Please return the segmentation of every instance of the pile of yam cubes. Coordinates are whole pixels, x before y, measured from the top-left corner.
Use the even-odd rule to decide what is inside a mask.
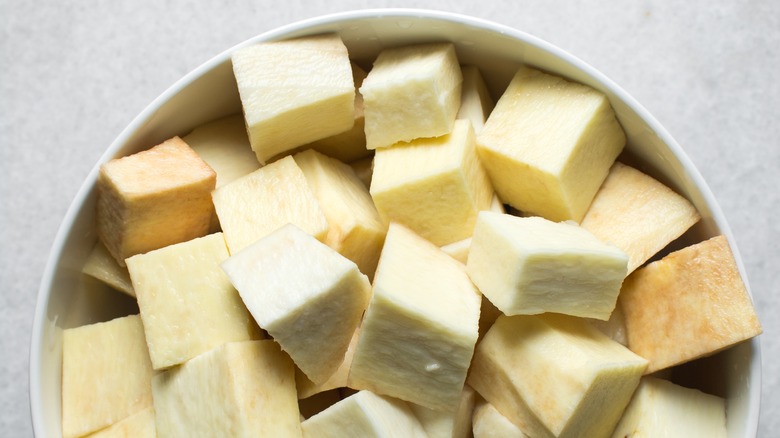
[[[726,238],[717,236],[672,252],[667,248],[701,219],[690,201],[637,168],[619,161],[627,139],[607,97],[596,89],[521,65],[505,90],[491,97],[478,66],[460,64],[453,43],[437,42],[386,48],[365,66],[353,62],[339,34],[329,34],[241,47],[231,58],[244,112],[205,124],[138,153],[106,162],[99,172],[96,228],[99,240],[83,271],[136,298],[139,313],[63,331],[62,425],[63,437],[527,437],[725,436],[726,399],[669,381],[670,368],[712,354],[762,333]]]

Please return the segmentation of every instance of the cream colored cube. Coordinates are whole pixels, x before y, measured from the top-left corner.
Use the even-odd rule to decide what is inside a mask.
[[[361,391],[352,395],[302,422],[303,437],[332,438],[352,437],[371,438],[427,438],[426,433],[406,403],[389,397],[375,394],[369,391]]]
[[[364,102],[366,148],[373,149],[390,146],[399,142],[408,142],[417,138],[442,136],[451,132],[460,104],[462,76],[454,46],[450,43],[432,43],[385,49],[379,54],[360,89]]]
[[[475,391],[470,386],[465,385],[461,394],[460,402],[454,411],[449,412],[433,410],[410,402],[409,406],[427,434],[429,438],[470,438],[472,430],[472,412],[474,408],[476,395]]]
[[[461,66],[463,81],[462,85],[461,102],[457,116],[458,119],[467,119],[471,121],[475,131],[478,135],[485,123],[494,106],[494,102],[481,73],[477,67],[473,65]]]
[[[607,320],[614,309],[619,291],[626,272],[627,256],[615,247],[602,243],[590,233],[575,224],[555,223],[539,217],[524,218],[490,212],[481,212],[478,219],[468,257],[467,270],[472,280],[497,308],[508,315],[551,312]]]
[[[90,438],[157,438],[155,422],[154,408],[150,406],[112,425],[93,434],[89,435]]]
[[[555,221],[569,220],[580,221],[625,143],[625,135],[606,97],[592,88],[523,66],[515,75],[510,84],[497,103],[477,139],[479,154],[500,198],[519,210]]]
[[[472,420],[473,426],[473,438],[528,438],[528,436],[516,425],[503,415],[492,405],[483,400],[474,407]]]
[[[216,187],[218,188],[258,169],[260,165],[250,145],[247,135],[246,127],[242,114],[228,116],[199,126],[182,138],[216,173]]]
[[[760,334],[762,330],[746,287],[742,280],[732,253],[725,236],[717,236],[667,255],[662,259],[637,270],[626,279],[622,289],[620,302],[624,311],[629,349],[650,361],[647,374],[714,353]]]
[[[216,174],[187,144],[177,136],[150,149],[125,157],[112,160],[102,165],[98,176],[97,187],[96,227],[98,236],[120,265],[125,267],[125,258],[208,234],[214,208],[211,199],[211,191],[215,188]]]
[[[324,242],[347,258],[355,262],[363,273],[372,279],[379,258],[386,231],[386,227],[379,215],[368,190],[357,177],[349,166],[339,161],[312,150],[308,150],[293,156],[296,163],[302,171],[330,226]]]
[[[116,260],[108,251],[103,243],[98,241],[88,257],[82,269],[83,273],[103,282],[115,289],[128,295],[135,297],[135,292],[132,285],[127,268],[119,265]]]
[[[631,273],[668,244],[680,236],[700,219],[700,215],[689,201],[649,176],[629,166],[616,161],[595,197],[580,225],[600,239],[618,247],[629,256],[628,272]]]
[[[79,437],[100,430],[152,406],[152,392],[151,381],[153,372],[145,340],[142,322],[137,314],[108,321],[64,330],[62,341],[63,351],[62,374],[62,434],[64,438]]]
[[[248,46],[238,50],[232,55],[232,64],[241,100],[250,142],[259,162],[264,164],[271,158],[310,142],[349,130],[354,124],[355,87],[347,50],[338,34],[326,34],[283,41],[267,42]]]
[[[380,215],[387,222],[393,221],[406,226],[436,245],[441,246],[469,237],[472,233],[478,212],[489,209],[493,195],[493,189],[476,153],[473,130],[468,120],[457,120],[451,134],[435,138],[421,138],[410,143],[377,150],[374,160],[374,168],[370,191]]]
[[[362,159],[370,156],[371,151],[366,148],[365,125],[363,102],[363,97],[356,89],[354,105],[354,124],[352,128],[344,132],[316,141],[302,147],[311,148],[331,157],[338,159],[345,162],[350,162]],[[367,72],[353,62],[352,67],[353,80],[356,88],[359,88],[367,75]]]
[[[257,170],[214,191],[213,196],[214,204],[230,253],[234,254],[287,223],[292,223],[324,242],[329,227],[327,220],[305,176],[292,157],[288,156]]]
[[[155,375],[152,382],[158,437],[262,437],[301,437],[299,412],[294,381],[294,367],[288,356],[283,353],[274,341],[266,340],[228,343],[196,357],[181,366]]]
[[[182,363],[200,354],[227,342],[247,340],[252,337],[254,325],[247,310],[238,294],[220,267],[221,263],[229,257],[222,234],[216,233],[205,237],[170,246],[128,259],[128,266],[143,321],[152,364],[158,370]]]
[[[530,437],[609,437],[631,397],[648,362],[605,336],[580,318],[554,314],[534,315],[501,316],[478,345],[467,381],[478,393]]]
[[[478,334],[480,294],[469,279],[462,265],[447,255],[436,246],[398,224],[391,223],[374,280],[372,298],[362,323],[349,377],[349,387],[363,389],[409,401],[434,410],[451,411],[458,405]]]
[[[353,334],[342,362],[336,370],[325,382],[318,385],[313,382],[298,368],[296,368],[296,386],[299,399],[304,399],[320,393],[337,389],[347,387],[349,372],[358,338],[359,328]]]
[[[355,264],[293,225],[288,224],[232,256],[221,265],[254,318],[282,347],[306,376],[316,384],[322,384],[332,376],[343,362],[351,340],[369,300],[371,287],[367,277],[360,272]]]
[[[644,376],[631,401],[612,435],[613,438],[636,437],[699,438],[723,438],[727,437],[726,420],[726,402],[723,398],[680,386],[668,381],[648,376]]]

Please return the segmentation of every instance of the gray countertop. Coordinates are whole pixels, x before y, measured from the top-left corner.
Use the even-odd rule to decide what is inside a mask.
[[[416,7],[459,12],[509,25],[551,42],[596,67],[628,91],[652,113],[680,143],[705,178],[728,219],[745,264],[758,313],[763,324],[763,388],[760,436],[768,436],[780,429],[779,359],[780,295],[776,295],[780,236],[780,178],[776,169],[780,166],[780,3],[772,0],[663,2],[547,1],[329,1],[305,2],[294,0],[199,2],[185,0],[117,2],[87,0],[79,2],[0,0],[0,258],[0,435],[12,437],[32,436],[28,391],[28,362],[30,335],[39,282],[57,229],[73,197],[102,152],[138,112],[180,77],[218,53],[247,38],[286,23],[322,14],[365,7]]]

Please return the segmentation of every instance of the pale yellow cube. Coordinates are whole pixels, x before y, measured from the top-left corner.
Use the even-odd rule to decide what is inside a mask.
[[[471,121],[475,131],[478,135],[484,125],[495,104],[484,80],[479,68],[474,65],[466,65],[461,67],[463,81],[462,85],[461,102],[457,116],[458,119],[467,119]]]
[[[349,377],[349,387],[364,389],[412,402],[434,410],[451,411],[458,405],[478,334],[480,294],[468,277],[463,266],[434,245],[400,225],[391,222],[374,281],[372,298],[362,323]]]
[[[614,309],[626,271],[627,256],[616,247],[605,244],[577,224],[552,222],[539,217],[524,218],[491,212],[480,212],[468,256],[467,270],[471,279],[499,310],[508,315],[554,312],[576,316],[607,320]]]
[[[96,231],[99,237],[120,266],[125,266],[125,258],[202,236],[208,233],[214,208],[211,199],[211,192],[215,188],[216,174],[180,137],[174,137],[150,149],[125,157],[112,160],[101,166],[97,183]]]
[[[372,279],[379,257],[387,228],[381,218],[367,189],[348,165],[313,150],[308,150],[292,156],[303,173],[329,225],[325,243],[347,258],[355,262],[363,273]]]
[[[379,54],[360,89],[364,102],[366,148],[371,149],[387,147],[399,142],[407,142],[417,138],[442,136],[451,132],[460,104],[462,75],[453,43],[430,43],[385,49]]]
[[[467,383],[485,399],[530,437],[609,437],[631,397],[648,362],[602,334],[582,319],[552,313],[541,315],[500,316],[477,347]]]
[[[155,422],[154,408],[150,406],[112,425],[93,434],[89,435],[90,438],[157,438]]]
[[[360,273],[356,264],[293,225],[288,224],[232,256],[221,265],[254,318],[290,356],[297,366],[316,384],[322,384],[332,376],[343,362],[351,340],[369,301],[371,286],[366,276]]]
[[[613,163],[624,147],[625,135],[606,96],[592,88],[523,66],[516,74],[491,113],[477,139],[479,154],[499,196],[503,201],[522,211],[555,221],[572,220],[579,222],[582,218]]]
[[[242,114],[237,114],[219,119],[199,126],[182,138],[216,173],[216,188],[223,186],[239,178],[256,170],[261,166],[252,150],[248,139],[244,120]]]
[[[100,430],[152,406],[152,390],[151,381],[153,372],[145,340],[142,322],[137,314],[108,321],[64,330],[62,342],[63,350],[62,375],[62,434],[64,438],[75,438]]]
[[[288,356],[271,340],[228,343],[196,357],[176,368],[155,375],[152,382],[158,437],[270,437],[301,437],[300,421],[294,379],[294,367]]]
[[[726,418],[726,401],[721,397],[704,393],[698,390],[680,386],[668,381],[648,376],[644,376],[631,401],[612,435],[613,438],[642,437],[688,438],[692,437],[711,438],[727,438]]]
[[[330,438],[354,437],[369,438],[427,438],[427,434],[406,403],[386,396],[375,394],[369,391],[361,391],[348,397],[302,422],[303,437]]]
[[[625,280],[619,299],[624,313],[629,349],[650,361],[647,374],[714,353],[760,334],[762,330],[746,287],[742,280],[728,242],[724,236],[718,236],[671,253],[662,259],[637,270]]]
[[[439,246],[465,239],[472,234],[478,211],[489,209],[493,195],[493,189],[476,153],[474,133],[469,120],[456,120],[452,133],[441,137],[419,139],[410,143],[377,150],[374,160],[374,167],[370,191],[380,215],[387,222],[393,221],[408,227],[424,238]]]
[[[216,233],[205,237],[167,247],[128,259],[128,266],[140,309],[153,367],[157,370],[180,364],[200,354],[227,342],[246,340],[252,338],[254,325],[244,304],[219,265],[229,257],[222,233]]]
[[[671,242],[680,236],[700,219],[700,215],[689,201],[651,177],[629,166],[616,161],[580,224],[586,229],[602,240],[618,247],[629,256],[628,273],[632,272]]]
[[[135,292],[132,285],[127,268],[119,265],[116,260],[108,251],[103,243],[98,241],[88,257],[82,269],[83,273],[103,282],[113,288],[130,296],[135,297]]]
[[[326,34],[282,41],[260,43],[239,49],[232,55],[232,64],[241,100],[250,142],[259,162],[264,164],[271,158],[310,142],[349,130],[354,124],[355,88],[347,49],[338,34]]]
[[[213,196],[214,204],[230,253],[234,254],[287,223],[292,223],[324,242],[329,226],[327,220],[305,176],[292,157],[288,156],[261,168],[214,191]]]

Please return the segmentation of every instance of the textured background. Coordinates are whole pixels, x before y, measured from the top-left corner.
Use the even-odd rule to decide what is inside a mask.
[[[223,50],[247,38],[280,25],[321,14],[366,7],[417,7],[459,12],[499,22],[536,35],[582,58],[621,85],[650,111],[682,145],[709,184],[730,223],[742,255],[765,332],[762,337],[764,372],[760,437],[780,430],[780,397],[778,393],[780,306],[777,288],[780,199],[778,169],[780,165],[780,87],[776,78],[780,67],[780,2],[769,0],[740,1],[698,0],[685,2],[530,1],[459,1],[399,2],[329,1],[305,2],[292,0],[199,2],[179,0],[152,0],[113,2],[86,0],[80,2],[0,0],[0,258],[0,435],[10,437],[32,436],[28,392],[28,362],[30,334],[38,286],[55,233],[74,195],[101,153],[138,112],[181,76]]]

